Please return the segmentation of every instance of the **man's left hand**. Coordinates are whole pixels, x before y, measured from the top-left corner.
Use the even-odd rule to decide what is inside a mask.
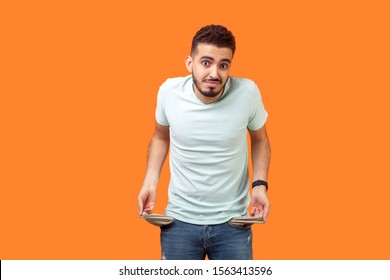
[[[268,198],[266,194],[266,188],[263,186],[258,186],[252,189],[252,206],[251,213],[249,213],[253,216],[257,213],[262,213],[263,217],[263,219],[266,223],[269,213],[270,209],[270,204]]]

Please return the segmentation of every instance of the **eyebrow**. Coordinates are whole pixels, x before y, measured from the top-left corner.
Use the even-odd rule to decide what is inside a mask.
[[[212,57],[208,56],[203,56],[199,59],[208,59],[214,61],[216,60]],[[224,59],[220,60],[226,62],[231,63],[231,60],[227,58],[222,58]]]

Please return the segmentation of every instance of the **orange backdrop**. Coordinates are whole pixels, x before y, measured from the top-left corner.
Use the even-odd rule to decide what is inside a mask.
[[[136,198],[144,176],[147,146],[154,130],[154,112],[158,87],[166,78],[187,75],[183,60],[189,52],[191,38],[201,26],[212,23],[225,25],[235,34],[238,48],[233,62],[232,75],[251,78],[259,85],[269,117],[267,126],[272,147],[269,196],[272,206],[268,224],[254,226],[254,259],[390,259],[390,229],[388,225],[390,188],[389,169],[389,70],[389,5],[384,1],[200,1],[4,1],[0,4],[1,52],[0,113],[1,128],[0,259],[160,259],[159,230],[138,217]],[[166,204],[169,169],[165,165],[159,186],[157,212],[162,213]]]

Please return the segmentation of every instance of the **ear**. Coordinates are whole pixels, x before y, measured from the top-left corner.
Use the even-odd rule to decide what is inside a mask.
[[[185,59],[185,64],[187,68],[187,70],[191,73],[192,73],[193,61],[193,60],[191,56],[187,56]]]

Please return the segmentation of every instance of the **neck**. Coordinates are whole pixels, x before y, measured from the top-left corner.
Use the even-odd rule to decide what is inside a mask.
[[[212,97],[208,97],[203,95],[193,83],[192,87],[195,94],[200,101],[205,104],[210,104],[216,101],[222,97],[225,87],[223,87],[219,93],[216,96]]]

